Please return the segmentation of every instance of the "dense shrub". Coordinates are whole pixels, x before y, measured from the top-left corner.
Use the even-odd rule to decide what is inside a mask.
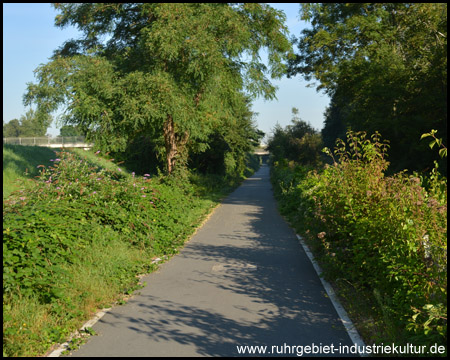
[[[179,188],[165,189],[163,185],[147,177],[125,176],[119,166],[114,172],[93,167],[87,162],[68,152],[62,152],[51,167],[45,168],[42,164],[40,179],[35,187],[22,196],[13,196],[4,203],[3,225],[4,233],[4,263],[3,290],[10,293],[19,288],[22,293],[39,291],[42,295],[51,290],[55,274],[58,270],[58,264],[69,262],[88,243],[94,240],[90,234],[99,226],[118,232],[130,245],[158,253],[172,253],[178,244],[176,240],[183,228],[194,220],[188,216],[190,208],[198,206],[197,201],[178,201],[194,196]]]
[[[442,179],[436,171],[427,180],[427,190],[423,185],[424,179],[402,172],[389,177],[385,176],[388,163],[386,159],[387,144],[380,141],[379,134],[374,134],[371,142],[363,132],[355,133],[348,131],[347,143],[339,139],[334,154],[326,150],[333,157],[334,165],[325,167],[320,173],[313,171],[308,173],[300,167],[290,167],[281,163],[275,164],[272,176],[282,211],[289,214],[294,223],[301,224],[301,230],[314,234],[316,245],[321,254],[321,261],[327,273],[333,279],[341,278],[364,289],[370,289],[383,303],[383,310],[401,328],[405,330],[406,336],[420,343],[446,342],[447,282],[447,198],[446,179]]]

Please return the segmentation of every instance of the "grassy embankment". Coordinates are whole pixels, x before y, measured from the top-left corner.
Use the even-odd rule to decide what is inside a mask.
[[[223,197],[239,184],[242,179],[189,174],[189,179],[182,182],[162,177],[140,176],[91,151],[75,150],[57,153],[47,148],[6,146],[4,152],[3,263],[3,356],[40,356],[49,351],[55,344],[63,342],[99,309],[124,302],[124,298],[140,287],[138,275],[151,272],[158,266],[151,262],[156,258],[168,258],[177,253],[184,243]],[[29,175],[24,175],[27,168]]]

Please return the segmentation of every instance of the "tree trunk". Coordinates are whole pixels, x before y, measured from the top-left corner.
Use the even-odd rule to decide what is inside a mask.
[[[178,137],[175,131],[175,125],[172,116],[168,115],[167,119],[163,126],[164,137],[165,141],[166,155],[166,162],[168,174],[171,174],[175,168],[175,164],[177,159],[177,155],[179,155],[183,152],[186,145],[190,134],[186,131],[182,137]]]
[[[174,126],[172,115],[168,115],[166,122],[164,124],[163,129],[165,142],[166,154],[166,158],[167,170],[170,175],[172,172],[174,167],[175,157],[177,153],[177,143],[176,145]]]

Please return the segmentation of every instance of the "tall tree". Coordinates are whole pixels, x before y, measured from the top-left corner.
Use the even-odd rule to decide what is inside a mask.
[[[165,157],[168,173],[172,172],[176,163],[185,159],[188,147],[193,143],[207,144],[209,135],[220,122],[233,116],[233,106],[245,93],[253,97],[262,96],[269,99],[274,97],[276,88],[269,82],[268,77],[279,78],[286,72],[284,62],[291,50],[291,44],[288,40],[284,14],[265,4],[252,3],[231,5],[224,3],[97,3],[68,4],[53,4],[60,13],[56,18],[56,25],[62,28],[70,24],[78,27],[85,35],[82,39],[68,41],[56,51],[50,62],[36,69],[38,84],[29,84],[24,98],[25,104],[36,102],[38,111],[43,114],[54,111],[61,105],[67,104],[63,121],[67,124],[79,125],[88,136],[98,144],[113,150],[124,149],[127,143],[138,136],[145,135],[160,140],[159,154]],[[259,52],[263,47],[269,50],[269,67],[260,62]]]
[[[301,5],[301,17],[311,22],[313,28],[304,30],[297,42],[299,52],[290,65],[289,75],[300,73],[308,80],[315,79],[319,81],[318,90],[325,90],[333,99],[333,111],[328,112],[328,116],[335,115],[338,108],[344,127],[350,127],[354,130],[378,131],[391,142],[390,159],[396,171],[405,167],[419,170],[430,164],[434,155],[427,151],[419,141],[421,134],[434,128],[446,134],[447,126],[447,5],[443,3],[317,3]]]
[[[20,136],[27,137],[34,137],[45,136],[48,128],[51,124],[52,120],[51,116],[45,116],[40,119],[36,115],[35,111],[33,109],[29,109],[25,115],[20,116]]]
[[[231,175],[242,175],[246,168],[246,161],[248,153],[258,146],[261,140],[264,136],[264,133],[258,130],[253,120],[254,114],[251,110],[251,103],[248,97],[242,96],[241,101],[233,105],[233,116],[223,119],[210,135],[206,151],[196,151],[190,160],[193,167],[203,172],[208,172]]]
[[[20,135],[20,123],[18,119],[12,119],[7,123],[3,123],[3,137],[19,137]]]
[[[321,135],[323,140],[323,145],[328,148],[332,149],[335,147],[336,139],[346,139],[346,129],[344,123],[345,114],[341,113],[345,110],[336,103],[336,95],[333,95],[330,100],[330,104],[326,109],[324,113],[324,126],[321,131]]]
[[[26,112],[26,114],[21,116],[19,120],[14,119],[7,123],[3,125],[3,137],[34,137],[45,136],[48,128],[50,126],[52,119],[51,117],[47,115],[40,119],[36,116],[35,110],[31,109]]]

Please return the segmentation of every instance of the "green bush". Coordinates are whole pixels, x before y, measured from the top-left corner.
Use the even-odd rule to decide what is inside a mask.
[[[326,166],[320,173],[313,171],[306,174],[303,168],[276,165],[273,171],[281,210],[289,214],[294,223],[303,222],[301,230],[317,234],[314,239],[325,270],[332,279],[344,279],[360,288],[370,290],[379,301],[387,317],[403,331],[406,337],[418,343],[446,343],[447,279],[447,200],[446,179],[442,179],[436,171],[427,182],[427,190],[423,185],[423,181],[416,175],[408,175],[402,172],[390,177],[384,176],[388,165],[386,158],[387,143],[381,143],[379,134],[372,135],[372,142],[363,132],[355,133],[348,131],[347,142],[339,140],[334,154],[326,150],[333,158],[334,166]]]
[[[199,202],[192,199],[193,195],[179,188],[168,188],[147,177],[126,177],[118,166],[114,172],[92,166],[86,161],[68,152],[61,152],[60,158],[54,159],[54,165],[47,168],[42,165],[38,165],[41,169],[40,179],[36,186],[23,196],[13,196],[5,202],[3,222],[4,236],[4,267],[3,290],[10,293],[19,288],[22,294],[31,291],[43,295],[50,291],[56,291],[53,285],[54,277],[58,274],[59,264],[69,262],[93,239],[90,234],[98,226],[113,230],[122,236],[123,240],[134,246],[157,253],[173,253],[179,244],[175,239],[182,233],[182,229],[194,221],[189,215]]]

